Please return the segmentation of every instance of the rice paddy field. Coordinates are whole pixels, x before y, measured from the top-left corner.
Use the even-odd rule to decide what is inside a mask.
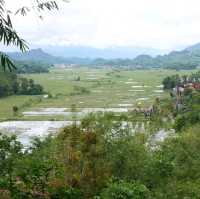
[[[45,120],[72,120],[74,115],[70,114],[72,108],[78,113],[85,112],[84,113],[100,111],[104,109],[108,111],[119,112],[126,112],[127,110],[138,106],[143,107],[149,107],[157,97],[162,98],[168,96],[168,93],[164,92],[162,86],[162,81],[164,77],[175,74],[175,71],[169,70],[129,70],[105,69],[78,68],[70,69],[55,69],[50,71],[50,73],[41,74],[25,75],[25,77],[33,79],[37,83],[41,84],[47,92],[51,94],[50,98],[43,96],[12,96],[0,99],[0,121],[11,120],[38,120],[36,121]],[[19,107],[19,112],[17,115],[13,115],[12,107],[14,106]],[[192,71],[179,71],[178,74],[184,74],[194,72]]]
[[[72,69],[56,69],[50,71],[50,73],[42,74],[23,75],[27,78],[30,78],[42,85],[47,93],[41,96],[11,96],[0,99],[0,132],[17,135],[18,140],[25,146],[29,146],[31,144],[31,140],[35,137],[43,138],[49,134],[57,133],[60,128],[69,125],[75,122],[78,124],[80,120],[90,113],[107,112],[112,112],[117,115],[128,114],[130,117],[134,108],[143,108],[151,106],[154,101],[158,96],[161,99],[169,96],[169,94],[163,90],[162,81],[164,77],[175,74],[175,71],[165,70],[127,70],[105,69],[76,68]],[[179,74],[185,74],[195,72],[193,71],[179,71]],[[158,138],[162,140],[165,136],[165,133],[158,134]],[[13,113],[13,106],[18,106],[18,112]],[[135,118],[136,122],[139,118]],[[133,128],[134,130],[137,125]]]

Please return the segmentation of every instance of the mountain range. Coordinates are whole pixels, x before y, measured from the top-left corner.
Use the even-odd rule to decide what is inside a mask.
[[[55,56],[48,53],[41,49],[34,49],[24,53],[17,52],[7,53],[13,60],[22,61],[37,61],[46,63],[51,64],[67,64],[90,65],[104,65],[125,66],[123,65],[130,66],[153,67],[175,67],[179,65],[183,66],[192,67],[200,65],[200,43],[199,43],[180,51],[173,51],[167,54],[163,55],[152,56],[152,53],[147,54],[143,53],[135,57],[135,53],[134,48],[132,52],[133,58],[131,58],[131,49],[123,47],[118,49],[116,54],[116,49],[105,50],[99,49],[95,52],[90,47],[90,51],[85,52],[85,57],[75,57],[71,56],[69,57],[59,56]],[[74,48],[71,53],[69,51],[70,47],[66,52],[66,56],[67,55],[73,55],[77,49]],[[105,58],[110,57],[113,53],[113,57],[119,55],[119,52],[124,55],[116,58]],[[97,57],[93,57],[97,52],[98,56]],[[126,53],[128,58],[124,58]],[[98,55],[97,51],[101,52]],[[59,55],[58,51],[56,55]],[[127,49],[129,49],[128,54]],[[57,51],[56,49],[53,51]],[[63,51],[64,53],[64,48]]]
[[[127,47],[120,46],[116,46],[104,48],[98,48],[86,46],[75,46],[71,45],[69,46],[45,46],[44,45],[43,50],[48,53],[57,56],[61,56],[67,58],[71,57],[88,58],[93,59],[101,57],[101,58],[108,59],[115,59],[120,58],[124,59],[128,58],[132,59],[141,54],[147,54],[153,56],[153,57],[162,54],[166,53],[167,51],[156,49],[151,48],[135,47],[131,47],[127,46]]]

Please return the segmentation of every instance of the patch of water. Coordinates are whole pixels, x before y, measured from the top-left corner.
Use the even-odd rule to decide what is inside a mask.
[[[39,109],[35,111],[31,111],[23,112],[23,115],[26,116],[42,116],[57,115],[62,115],[67,116],[72,114],[71,110],[70,112],[69,109],[65,108],[42,108],[40,109]]]
[[[139,82],[127,81],[129,82],[125,82],[125,84],[137,84]]]
[[[136,85],[132,86],[132,88],[149,88],[151,86],[145,85]]]
[[[159,131],[150,138],[150,142],[153,146],[157,146],[155,145],[159,142],[162,142],[167,138],[170,136],[174,135],[175,131],[174,129],[167,130],[163,129]]]
[[[73,114],[80,115],[78,116],[83,116],[89,113],[106,112],[128,112],[128,109],[118,108],[84,108],[79,111],[75,112],[70,111],[70,109],[64,108],[42,108],[35,111],[33,111],[23,112],[24,117],[25,116],[56,116],[60,115],[65,116],[71,116]],[[122,107],[126,107],[128,106],[124,106]],[[132,107],[132,104],[131,105]]]
[[[68,126],[73,124],[73,122],[69,121],[9,121],[7,122],[1,122],[0,125],[0,130],[3,132],[11,133],[12,134],[16,134],[19,141],[25,146],[30,145],[30,142],[33,137],[37,137],[42,138],[50,134],[51,133],[56,133],[59,129],[65,127],[63,126]]]
[[[41,109],[37,109],[43,112],[63,112],[69,110],[69,108],[39,108]]]
[[[159,85],[155,87],[159,88],[163,88],[165,86],[163,85]]]
[[[105,112],[114,112],[115,113],[128,112],[128,109],[126,108],[83,108],[82,111],[82,113],[87,113],[85,114],[90,113]]]
[[[143,88],[144,86],[139,85],[136,85],[132,86],[132,88]]]
[[[145,85],[142,87],[146,88],[150,88],[152,86]]]
[[[154,90],[155,93],[163,93],[165,91],[161,90]]]
[[[136,99],[136,101],[146,101],[150,99],[148,98],[140,98]]]
[[[123,107],[130,107],[134,105],[130,104],[118,104],[118,106]]]
[[[50,96],[48,95],[43,95],[43,98],[46,99]]]
[[[146,90],[127,90],[130,92],[144,92]]]

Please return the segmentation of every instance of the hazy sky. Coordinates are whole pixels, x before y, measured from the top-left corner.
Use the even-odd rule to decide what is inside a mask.
[[[164,49],[173,49],[192,44],[196,42],[200,42],[200,0],[72,0],[68,3],[60,3],[60,10],[53,12],[50,14],[44,14],[44,20],[39,20],[34,14],[30,14],[29,17],[18,17],[14,19],[17,31],[31,44],[38,45],[67,45],[71,44],[76,45],[84,45],[104,48],[110,46],[133,46],[148,47]],[[6,0],[9,7],[17,9],[20,5],[19,2],[26,2],[29,0]]]

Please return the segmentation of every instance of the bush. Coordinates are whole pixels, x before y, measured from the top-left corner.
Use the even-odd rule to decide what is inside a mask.
[[[183,129],[186,123],[186,119],[187,120],[184,115],[181,115],[177,117],[175,121],[174,128],[176,131],[179,131]]]
[[[74,86],[74,91],[71,93],[70,94],[71,96],[76,95],[80,95],[89,94],[90,92],[87,88],[78,86]]]
[[[148,189],[147,189],[145,185],[137,183],[132,183],[121,181],[120,182],[116,182],[112,183],[105,189],[101,195],[101,198],[104,199],[146,199],[150,198],[150,193]]]
[[[68,188],[61,187],[59,188],[54,188],[50,190],[50,198],[53,199],[83,199],[83,195],[82,194],[78,189]]]
[[[19,110],[20,109],[16,106],[13,106],[12,110],[13,108],[13,114],[16,115],[17,115],[17,114]]]

